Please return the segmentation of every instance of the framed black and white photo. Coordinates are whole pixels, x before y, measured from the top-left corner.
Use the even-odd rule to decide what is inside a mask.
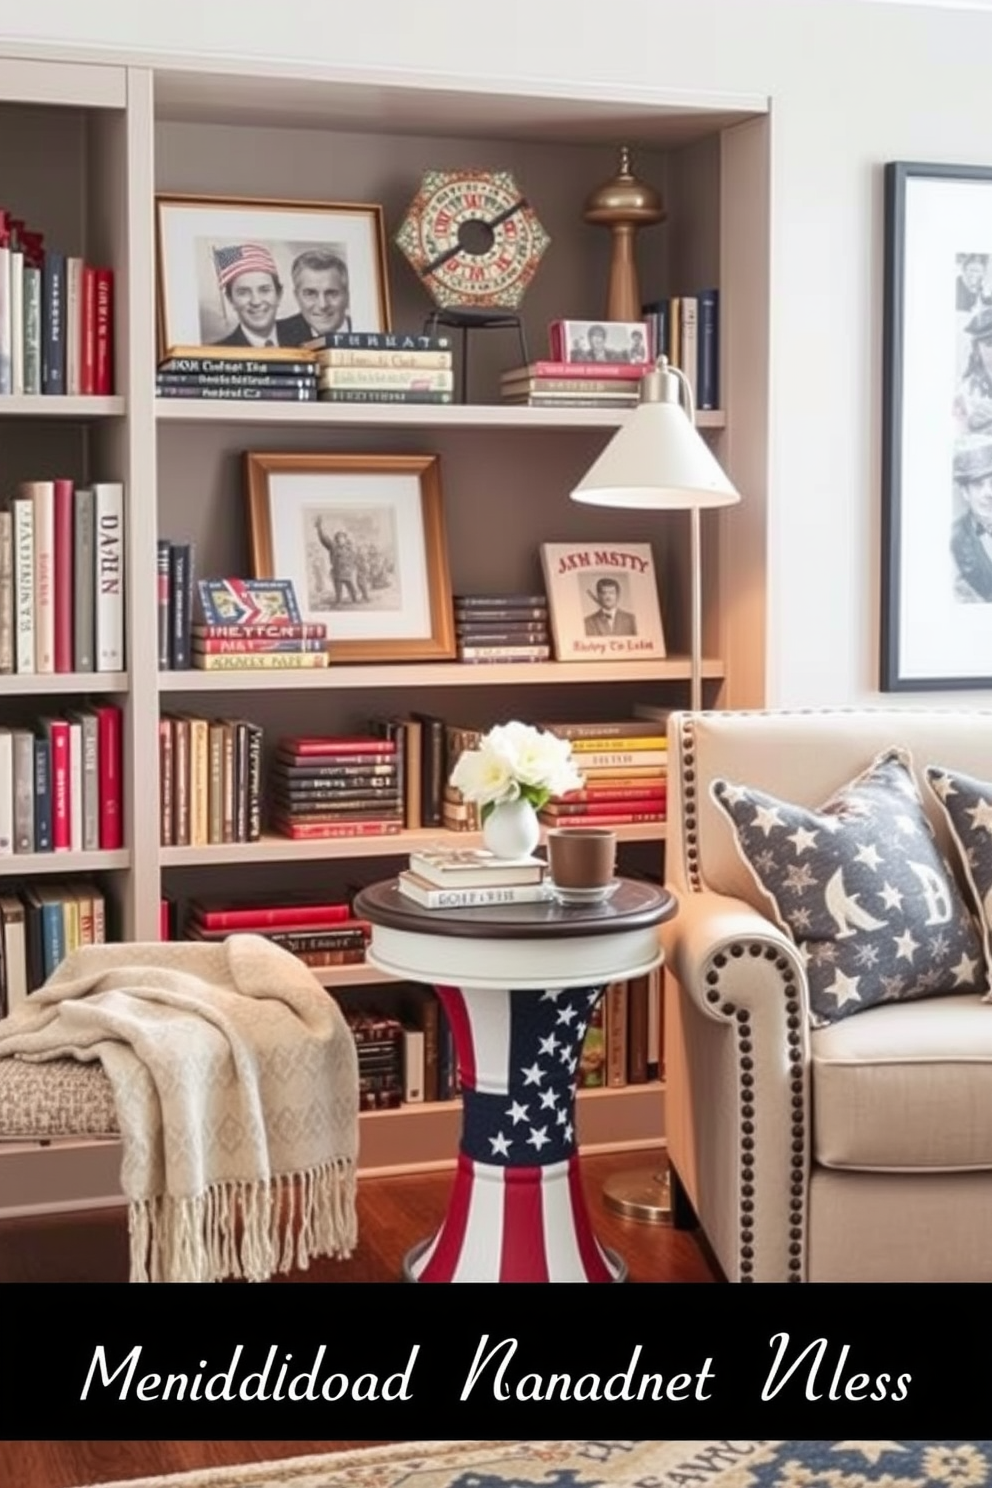
[[[278,358],[327,334],[342,331],[389,331],[390,317],[383,214],[378,205],[214,198],[163,194],[156,197],[157,233],[158,358],[195,350]]]
[[[885,260],[881,630],[881,687],[883,691],[992,688],[992,168],[893,162],[885,170]]]
[[[453,615],[438,456],[434,455],[248,453],[247,462],[249,533],[254,577],[292,580],[304,621],[326,624],[330,663],[439,660],[455,658]]]

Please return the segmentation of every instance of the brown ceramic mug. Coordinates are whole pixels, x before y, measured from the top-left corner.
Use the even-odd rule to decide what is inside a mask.
[[[614,879],[617,839],[616,831],[606,828],[576,827],[550,829],[547,834],[548,859],[551,879],[555,886],[565,889],[589,889],[605,887]]]

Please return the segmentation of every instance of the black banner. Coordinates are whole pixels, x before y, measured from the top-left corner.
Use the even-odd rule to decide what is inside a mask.
[[[912,1424],[916,1437],[979,1434],[987,1427],[990,1396],[986,1287],[841,1287],[681,1285],[634,1286],[369,1286],[293,1283],[268,1285],[74,1287],[69,1291],[10,1286],[4,1288],[4,1346],[0,1351],[0,1412],[9,1438],[43,1398],[51,1435],[66,1439],[260,1439],[604,1438],[780,1437],[897,1438]]]

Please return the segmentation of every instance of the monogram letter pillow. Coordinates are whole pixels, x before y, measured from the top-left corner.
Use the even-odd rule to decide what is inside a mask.
[[[878,756],[866,771],[838,791],[818,810],[788,803],[755,789],[723,780],[713,781],[710,793],[731,821],[738,850],[769,902],[775,920],[795,941],[806,964],[813,1026],[825,1026],[877,1004],[986,988],[985,965],[977,927],[929,826],[905,750],[891,749]]]
[[[987,960],[992,964],[992,785],[953,770],[929,766],[925,772],[927,782],[943,812],[981,920],[984,950]],[[992,1001],[992,991],[983,1000]]]

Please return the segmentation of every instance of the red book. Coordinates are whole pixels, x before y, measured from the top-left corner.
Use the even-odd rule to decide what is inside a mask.
[[[663,803],[667,794],[666,787],[662,786],[640,789],[634,786],[626,787],[594,787],[567,793],[557,799],[559,804],[596,803],[610,803],[630,801],[657,801]]]
[[[350,908],[347,903],[290,906],[219,909],[214,910],[193,906],[197,922],[205,929],[242,930],[248,931],[274,927],[317,929],[340,925],[350,920]]]
[[[517,370],[529,377],[589,379],[609,379],[623,381],[638,381],[652,368],[652,364],[636,363],[569,362],[558,360],[540,360]]]
[[[378,754],[394,754],[396,750],[395,740],[364,736],[348,737],[333,736],[325,738],[290,737],[281,739],[278,746],[280,751],[297,756],[351,754],[365,755]]]
[[[95,337],[94,358],[95,362],[94,391],[98,396],[110,396],[113,392],[113,340],[114,326],[113,303],[113,270],[102,268],[95,270]]]
[[[73,637],[74,589],[74,488],[72,480],[57,478],[53,481],[54,541],[54,672],[59,673],[70,673],[74,670]]]
[[[620,802],[600,801],[589,801],[559,805],[551,802],[545,809],[548,815],[556,817],[565,823],[575,824],[588,817],[604,816],[613,817],[620,813],[641,813],[664,814],[665,797],[649,796]]]
[[[543,812],[539,813],[539,819],[547,825],[556,825],[563,821],[570,827],[625,825],[655,822],[662,823],[667,819],[663,810],[641,812],[621,812],[598,815],[592,814],[569,815],[563,818],[555,817]]]
[[[171,941],[171,903],[166,897],[160,900],[159,919],[159,941]]]
[[[207,638],[193,637],[193,655],[227,655],[320,653],[327,649],[327,641],[320,639],[302,639],[285,637],[271,638],[247,637],[229,638]]]
[[[92,708],[98,719],[99,843],[101,851],[119,850],[123,846],[122,719],[121,709],[115,705],[99,705]]]
[[[96,368],[97,318],[96,293],[96,269],[84,263],[82,279],[81,312],[81,351],[80,386],[82,395],[93,395],[96,390],[97,373]]]
[[[295,823],[276,819],[273,823],[273,828],[279,835],[296,840],[367,837],[399,834],[403,825],[400,821],[350,821],[333,823],[319,822]]]
[[[50,744],[51,758],[52,826],[52,846],[54,851],[67,851],[71,849],[70,770],[70,725],[66,719],[42,719],[41,723]]]

